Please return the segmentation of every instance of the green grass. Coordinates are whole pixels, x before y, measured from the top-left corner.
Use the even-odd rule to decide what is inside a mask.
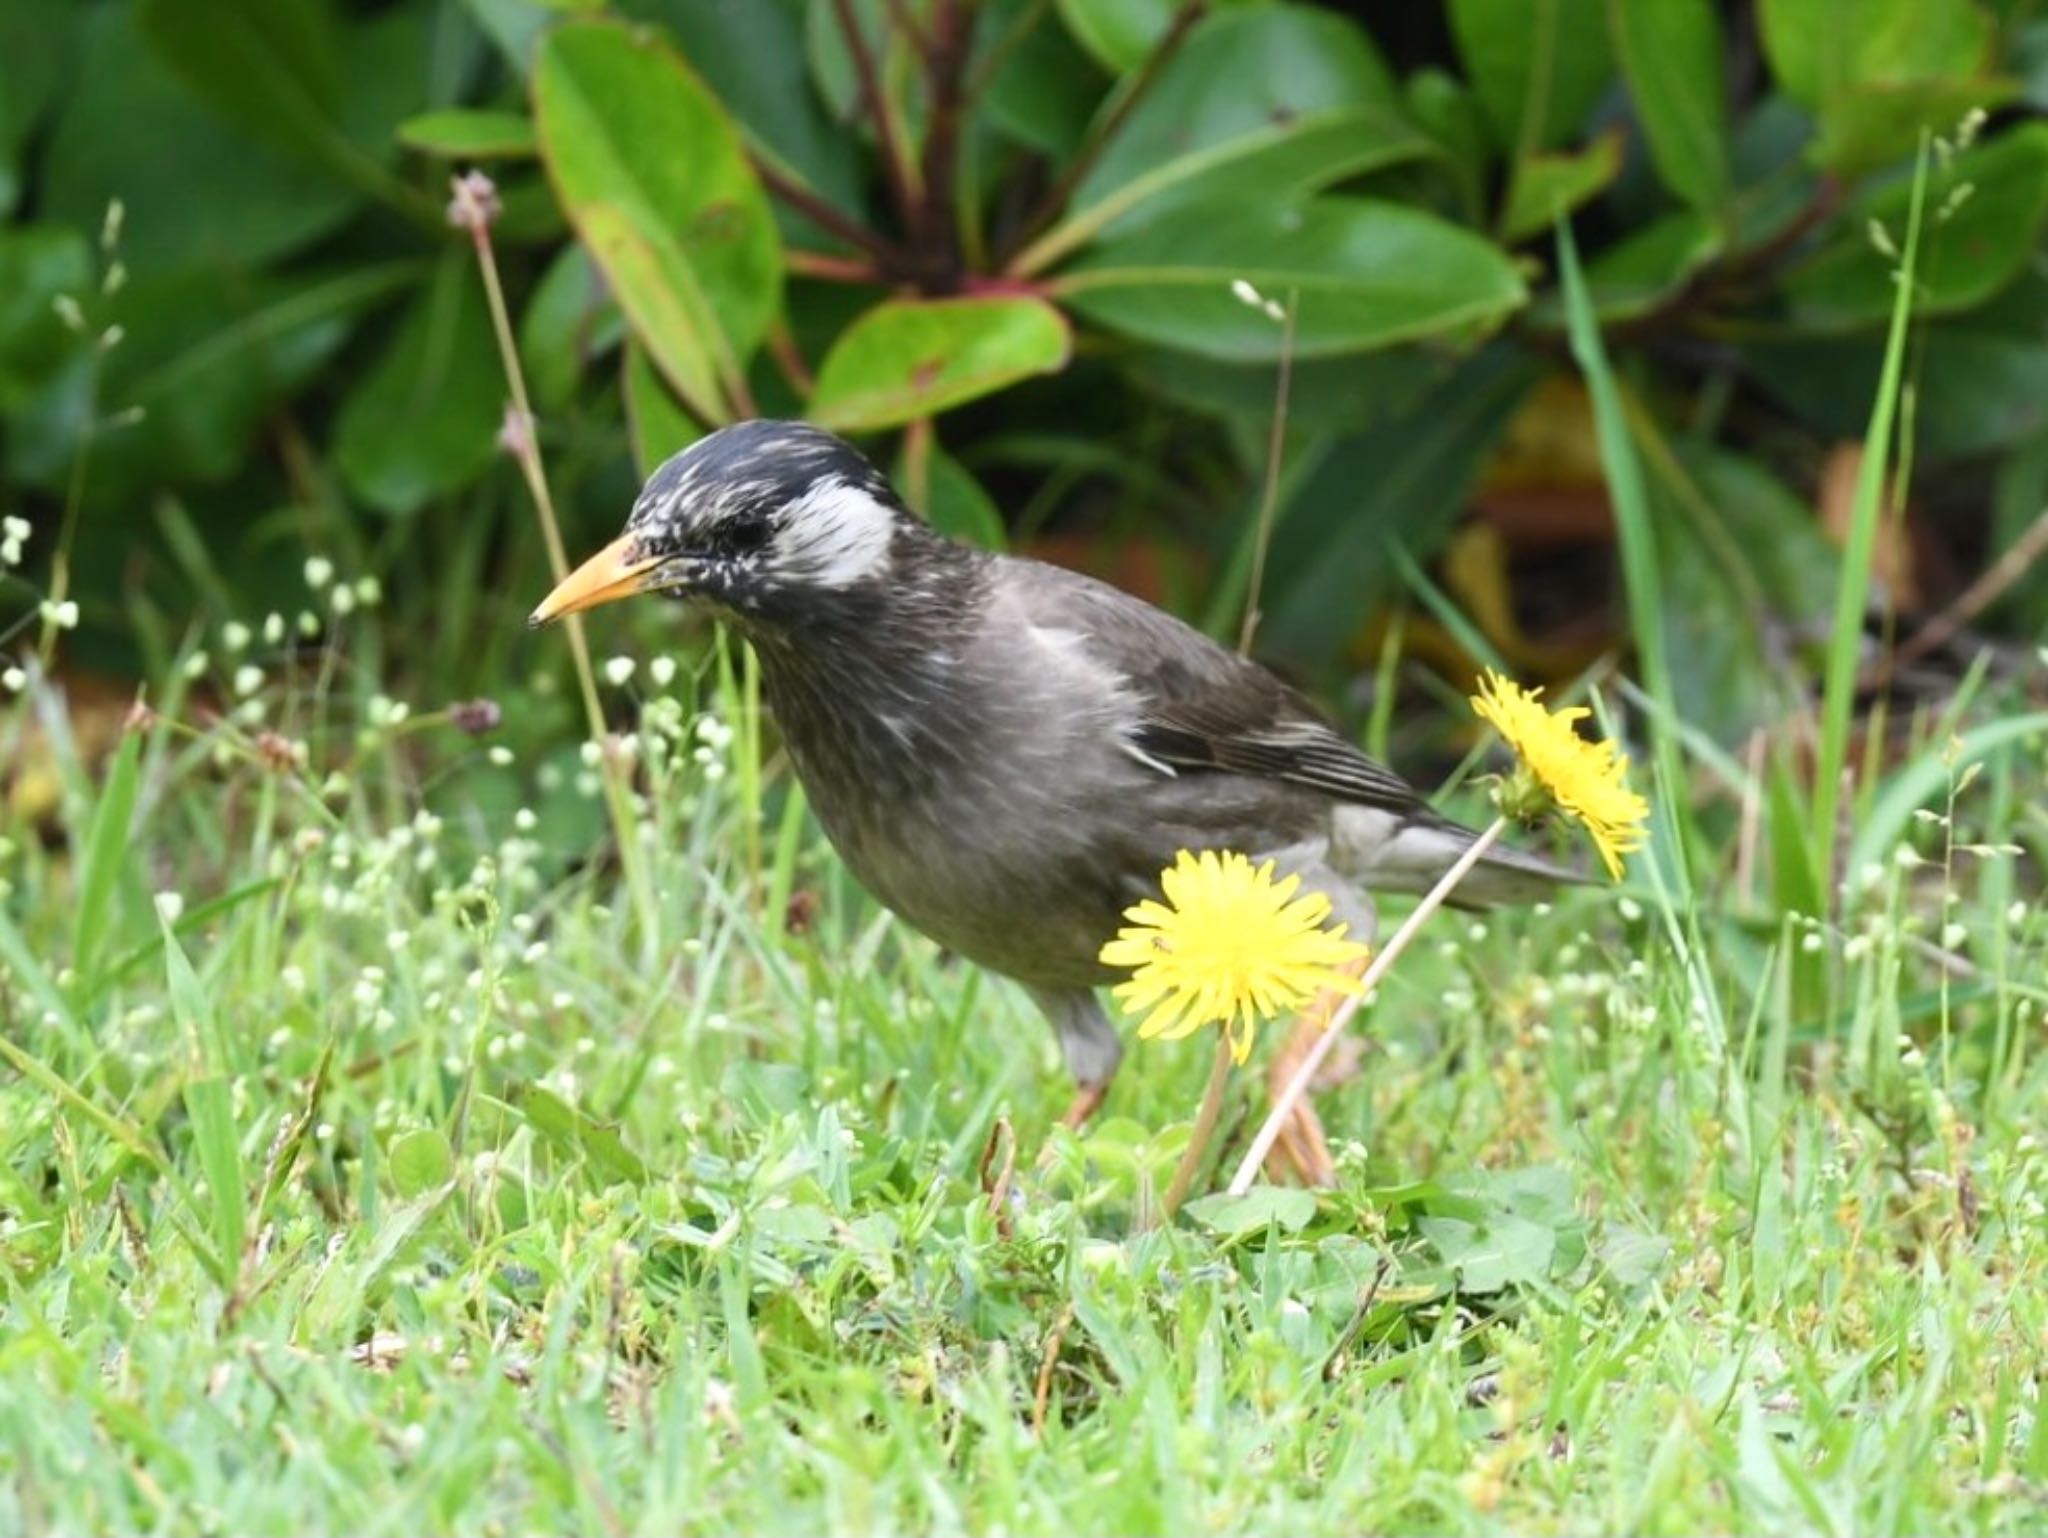
[[[260,641],[201,670],[230,702],[240,666],[264,669],[238,713],[210,722],[173,662],[150,692],[164,719],[95,764],[59,743],[26,772],[52,799],[47,820],[8,827],[0,923],[0,1531],[2033,1532],[2048,1500],[2048,1157],[2038,1143],[2048,1091],[2048,920],[2031,885],[2048,844],[2039,795],[2048,731],[1992,695],[1923,732],[1835,924],[1742,910],[1726,882],[1738,824],[1726,804],[1698,813],[1700,906],[1674,926],[1648,890],[1436,926],[1370,1010],[1363,1072],[1323,1100],[1343,1153],[1339,1191],[1200,1204],[1174,1229],[1138,1234],[1135,1220],[1170,1168],[1208,1066],[1206,1042],[1136,1045],[1099,1129],[1032,1164],[1066,1091],[1049,1034],[1010,987],[948,962],[860,896],[795,805],[738,657],[710,649],[657,690],[644,660],[614,715],[646,689],[636,757],[657,925],[643,929],[604,850],[605,809],[562,690],[518,683],[497,733],[469,739],[424,700],[402,719],[359,666],[376,631],[360,613],[288,661]],[[37,687],[0,707],[0,761],[22,764],[57,704]],[[1257,1076],[1244,1075],[1225,1127],[1248,1136]],[[1820,976],[1817,1009],[1790,982],[1795,962]],[[1930,777],[1953,730],[1978,744]]]

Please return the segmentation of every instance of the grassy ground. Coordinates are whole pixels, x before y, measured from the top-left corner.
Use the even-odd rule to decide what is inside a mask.
[[[1133,1223],[1170,1166],[1207,1069],[1205,1043],[1137,1046],[1098,1129],[1032,1162],[1065,1092],[1050,1036],[1021,998],[889,923],[850,886],[787,792],[735,661],[639,669],[612,702],[637,717],[643,895],[606,861],[595,771],[564,740],[568,702],[524,685],[484,736],[376,696],[360,670],[370,631],[336,622],[330,647],[211,637],[212,661],[167,666],[158,719],[90,770],[41,684],[0,707],[0,751],[46,787],[48,822],[10,827],[0,877],[0,1531],[2035,1532],[2048,1520],[2048,1163],[2041,1148],[2048,920],[2026,885],[2047,844],[2041,722],[1944,753],[1948,731],[2011,718],[1996,697],[1919,730],[1916,750],[1860,804],[1839,928],[1783,914],[1736,879],[1744,826],[1728,803],[1699,818],[1696,877],[1434,928],[1371,1009],[1361,1071],[1323,1101],[1343,1150],[1341,1190],[1200,1203],[1169,1232]],[[1259,1093],[1247,1074],[1231,1114],[1240,1143]]]

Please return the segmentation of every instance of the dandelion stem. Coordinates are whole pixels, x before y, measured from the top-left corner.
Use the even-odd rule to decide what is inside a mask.
[[[1158,1212],[1157,1224],[1170,1223],[1190,1190],[1217,1125],[1234,1060],[1230,1031],[1219,1028],[1212,1067],[1192,1132]]]
[[[1506,818],[1496,818],[1465,851],[1423,899],[1374,958],[1361,979],[1359,991],[1343,1001],[1278,1097],[1239,1165],[1227,1190],[1233,1196],[1247,1192],[1285,1123],[1301,1100],[1346,1025],[1429,918],[1506,830]]]

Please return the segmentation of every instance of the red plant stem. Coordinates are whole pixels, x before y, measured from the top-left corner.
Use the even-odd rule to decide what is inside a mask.
[[[955,210],[955,191],[966,74],[973,42],[973,9],[959,0],[937,0],[925,62],[931,113],[925,140],[922,173],[922,198],[916,235],[922,277],[928,286],[947,292],[958,286],[961,262]]]
[[[756,157],[754,163],[757,174],[769,192],[824,231],[869,254],[885,273],[896,271],[904,265],[904,255],[896,245],[880,234],[867,228],[822,197],[762,158]]]
[[[1006,267],[1064,210],[1074,191],[1127,123],[1131,115],[1208,8],[1208,0],[1185,0],[1121,94],[1081,146],[1061,175],[1026,217],[1012,239],[1006,244],[1000,265]]]
[[[919,211],[919,200],[910,180],[910,164],[889,107],[877,63],[854,13],[851,0],[832,0],[833,8],[851,57],[864,108],[872,115],[880,146],[884,172],[905,227],[915,229]]]

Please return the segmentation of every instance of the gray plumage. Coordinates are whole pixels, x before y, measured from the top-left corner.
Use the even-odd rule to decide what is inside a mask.
[[[1370,890],[1424,891],[1474,837],[1434,812],[1408,783],[1359,752],[1280,679],[1147,603],[1080,574],[947,541],[906,509],[882,476],[848,444],[800,423],[756,422],[723,429],[674,457],[650,478],[626,531],[637,559],[661,562],[646,582],[724,612],[757,647],[767,699],[815,813],[854,876],[896,915],[943,946],[1024,985],[1054,1025],[1078,1084],[1106,1085],[1123,1050],[1094,990],[1114,978],[1095,958],[1129,904],[1157,891],[1158,875],[1182,849],[1225,848],[1272,859],[1327,896],[1356,936],[1373,931]],[[1460,897],[1483,903],[1532,899],[1571,875],[1533,857],[1498,848],[1469,877]]]

